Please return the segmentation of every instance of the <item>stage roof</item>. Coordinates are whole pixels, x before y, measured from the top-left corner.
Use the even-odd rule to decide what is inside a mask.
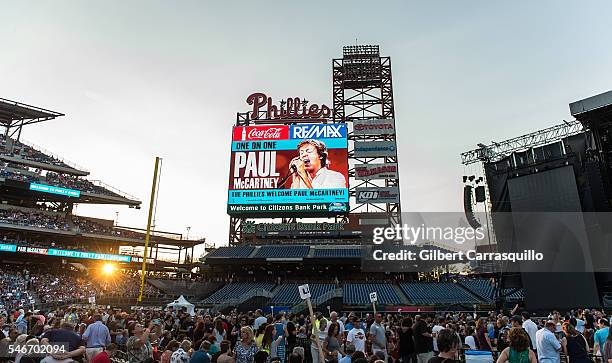
[[[0,124],[7,126],[17,126],[17,123],[21,124],[23,121],[23,125],[31,124],[53,119],[57,117],[64,116],[64,114],[34,106],[29,105],[6,99],[0,97]]]

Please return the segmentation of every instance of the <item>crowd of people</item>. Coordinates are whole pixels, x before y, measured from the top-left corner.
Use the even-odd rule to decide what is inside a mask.
[[[114,358],[133,363],[265,363],[276,362],[301,363],[305,362],[322,363],[451,363],[468,360],[473,351],[490,352],[489,361],[496,359],[498,363],[560,363],[562,357],[568,357],[570,363],[609,362],[612,358],[612,335],[608,335],[609,325],[606,314],[597,310],[572,311],[563,316],[555,311],[543,318],[534,318],[527,312],[490,313],[479,316],[471,313],[407,314],[358,314],[329,312],[327,317],[317,311],[314,321],[306,314],[265,314],[260,310],[239,313],[236,309],[225,315],[202,310],[195,313],[173,308],[128,311],[106,308],[90,309],[71,307],[49,311],[28,311],[22,308],[9,309],[0,318],[2,329],[0,347],[16,342],[31,344],[69,342],[69,352],[44,357],[43,362],[77,362],[108,363]],[[16,363],[30,362],[43,357],[17,357]]]
[[[0,268],[0,304],[3,309],[14,309],[23,306],[28,306],[30,299],[27,288],[27,282],[26,280],[20,271],[16,271],[8,268]]]
[[[64,216],[57,214],[56,215],[52,214],[35,211],[24,211],[16,209],[0,209],[0,222],[5,223],[21,225],[25,226],[43,228],[61,230],[69,230],[70,227]]]
[[[127,230],[115,228],[111,225],[97,222],[89,218],[70,214],[62,214],[32,210],[23,210],[13,208],[9,209],[0,209],[0,223],[5,223],[33,227],[61,230],[73,230],[80,233],[86,233],[107,235],[126,238],[140,239],[144,238],[142,233],[134,232]]]
[[[89,272],[71,267],[64,266],[51,269],[47,266],[31,266],[26,268],[20,267],[13,269],[7,266],[0,270],[0,310],[6,310],[21,306],[25,306],[53,303],[61,303],[68,304],[76,302],[87,302],[90,297],[118,297],[135,299],[140,294],[140,277],[117,270],[116,276],[100,278],[92,276],[93,272]],[[165,296],[163,292],[149,284],[145,284],[143,296],[147,298],[159,298]]]
[[[10,170],[5,167],[0,167],[0,177],[32,183],[39,183],[51,185],[69,189],[74,189],[82,192],[94,194],[106,195],[119,198],[123,198],[123,196],[112,191],[102,186],[97,185],[86,179],[67,174],[60,174],[52,172],[46,172],[44,176],[39,172],[35,174],[30,172]]]
[[[66,168],[72,168],[71,166],[53,156],[44,153],[30,146],[13,139],[9,140],[13,146],[12,151],[10,151],[4,136],[0,135],[0,154],[14,156],[29,160]]]

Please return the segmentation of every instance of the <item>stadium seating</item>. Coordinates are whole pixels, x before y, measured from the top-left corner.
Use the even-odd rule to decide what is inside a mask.
[[[300,303],[302,300],[300,297],[298,289],[299,284],[283,284],[277,288],[272,299],[272,303],[276,305],[292,305]],[[334,290],[336,288],[334,284],[328,284],[310,283],[309,286],[311,294],[311,298],[314,299],[322,295]]]
[[[494,287],[488,279],[466,279],[458,281],[458,283],[480,298],[487,302],[493,301]]]
[[[254,257],[257,258],[302,258],[307,257],[309,252],[310,248],[309,246],[300,245],[274,246],[267,245],[261,247]]]
[[[456,284],[449,282],[433,282],[431,283],[401,283],[400,286],[402,290],[413,304],[471,304],[480,302],[478,299]]]
[[[0,269],[0,305],[7,311],[21,307],[30,307],[30,297],[27,288],[27,281],[22,272],[15,269],[7,268],[7,265]]]
[[[249,246],[239,246],[235,247],[221,247],[213,251],[206,255],[206,258],[245,258],[249,256],[253,251],[255,247]]]
[[[314,251],[314,257],[323,258],[357,258],[361,257],[361,250],[358,246],[353,248],[316,248]]]
[[[523,289],[502,289],[501,294],[506,297],[506,301],[516,302],[524,300],[524,293]]]
[[[247,293],[252,290],[259,289],[263,289],[269,292],[273,291],[274,283],[231,283],[226,285],[219,290],[214,293],[203,301],[204,304],[214,304],[223,303],[231,299],[236,299],[240,298],[243,294]]]
[[[347,305],[363,305],[370,304],[369,294],[372,292],[377,292],[378,304],[400,304],[401,300],[393,286],[393,285],[385,283],[348,283],[343,285],[343,303]]]
[[[73,166],[69,165],[55,157],[44,153],[34,148],[19,141],[15,140],[10,140],[13,144],[13,149],[11,154],[9,151],[4,136],[0,135],[0,154],[4,155],[8,155],[20,157],[24,159],[33,161],[41,163],[49,164],[69,169],[73,169]]]

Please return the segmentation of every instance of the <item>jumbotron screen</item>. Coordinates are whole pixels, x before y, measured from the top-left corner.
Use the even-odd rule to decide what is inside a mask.
[[[347,213],[349,209],[348,178],[348,155],[347,130],[345,124],[297,124],[299,125],[247,126],[233,128],[227,210],[230,215],[260,217],[289,214],[293,215],[316,216]]]

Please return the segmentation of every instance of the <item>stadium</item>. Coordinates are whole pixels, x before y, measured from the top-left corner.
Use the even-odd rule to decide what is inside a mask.
[[[402,247],[406,256],[430,256],[388,265],[368,258],[377,247],[372,241],[376,229],[432,225],[431,216],[401,212],[397,122],[406,116],[395,114],[391,61],[376,45],[344,46],[341,58],[332,59],[332,106],[292,97],[277,102],[262,92],[247,96],[245,109],[237,112],[233,129],[227,193],[228,246],[206,247],[206,253],[196,258],[196,249],[205,245],[205,239],[190,239],[180,233],[151,229],[151,215],[157,178],[156,166],[147,228],[116,225],[116,221],[87,217],[75,214],[75,205],[113,205],[141,209],[143,202],[116,188],[88,178],[89,171],[20,138],[38,124],[66,116],[59,112],[0,98],[0,124],[4,129],[0,146],[0,253],[1,265],[0,290],[3,331],[6,342],[53,343],[53,330],[75,331],[81,341],[55,360],[94,361],[102,352],[116,360],[145,362],[194,359],[198,350],[207,353],[203,360],[258,362],[255,351],[266,351],[268,361],[336,362],[360,351],[372,361],[429,360],[435,354],[445,355],[441,331],[451,332],[452,354],[467,362],[486,350],[483,360],[491,361],[508,347],[505,334],[516,321],[530,334],[531,325],[548,326],[572,338],[564,321],[580,322],[591,358],[603,345],[594,331],[607,325],[602,308],[612,307],[612,279],[607,269],[611,249],[602,243],[610,233],[603,217],[581,223],[588,243],[580,245],[591,270],[515,270],[500,258],[463,258],[467,256],[494,256],[526,251],[541,235],[524,232],[536,230],[533,218],[508,220],[503,213],[606,213],[612,197],[609,138],[612,93],[608,92],[569,105],[575,120],[507,141],[483,145],[462,154],[465,213],[444,216],[453,220],[452,228],[487,229],[468,247],[426,237],[406,244],[392,238],[384,243],[390,254]],[[91,343],[91,326],[104,325],[109,337],[101,343]],[[570,278],[576,289],[563,288]]]

